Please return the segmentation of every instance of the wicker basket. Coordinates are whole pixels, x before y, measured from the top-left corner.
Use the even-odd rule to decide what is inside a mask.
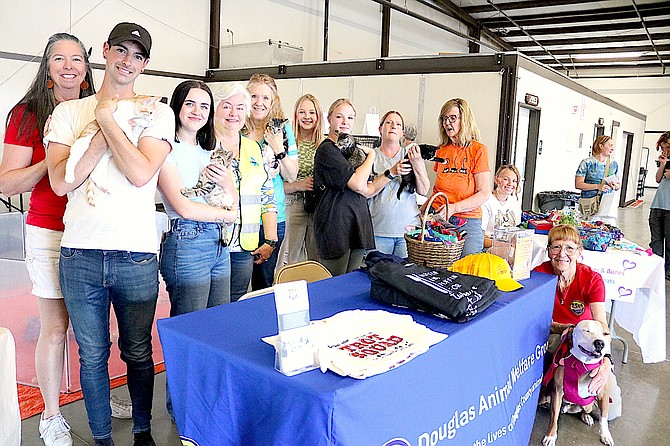
[[[439,196],[443,196],[448,204],[448,198],[444,193],[438,192],[431,197],[426,206],[422,220],[422,229],[418,239],[414,239],[405,234],[405,238],[407,246],[409,260],[414,263],[431,267],[439,267],[446,268],[451,266],[456,260],[460,259],[464,245],[464,240],[460,240],[455,243],[446,243],[442,241],[430,241],[424,240],[425,231],[425,222],[434,199]]]

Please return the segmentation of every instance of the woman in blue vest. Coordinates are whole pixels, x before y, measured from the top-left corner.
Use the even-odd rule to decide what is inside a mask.
[[[277,209],[272,178],[268,175],[259,144],[255,141],[244,136],[240,133],[250,112],[251,98],[246,89],[237,82],[223,87],[216,92],[217,103],[214,122],[217,141],[226,149],[233,152],[232,170],[234,184],[239,193],[239,203],[237,217],[233,225],[228,228],[228,243],[231,261],[231,301],[236,301],[249,290],[254,263],[261,264],[267,262],[273,253],[277,242]],[[265,232],[261,238],[261,221]]]

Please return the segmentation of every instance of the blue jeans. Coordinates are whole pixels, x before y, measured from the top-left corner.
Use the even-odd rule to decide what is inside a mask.
[[[161,245],[160,272],[165,281],[171,304],[170,316],[180,315],[230,302],[231,267],[229,249],[221,245],[221,229],[217,223],[200,222],[184,219],[176,219]]]
[[[170,229],[161,245],[161,253],[159,268],[166,285],[171,304],[170,313],[171,317],[223,304],[230,302],[230,287],[231,277],[229,248],[221,245],[221,228],[217,223],[201,222],[181,218],[172,220]],[[173,417],[172,403],[167,383],[166,385],[166,407],[169,414]]]
[[[230,298],[231,302],[236,302],[240,297],[248,292],[249,287],[251,280],[253,268],[253,257],[249,251],[242,251],[238,252],[230,252],[231,268],[231,291]]]
[[[670,211],[668,210],[656,208],[651,208],[649,216],[649,224],[651,236],[650,246],[653,253],[659,256],[664,257],[665,261],[665,268],[666,278],[670,273]]]
[[[277,265],[278,253],[280,252],[285,233],[286,222],[277,222],[277,229],[278,241],[271,255],[267,261],[259,265],[253,265],[252,283],[252,290],[257,290],[273,286],[276,263]],[[264,243],[265,237],[263,227],[262,225],[261,228],[259,238],[259,247]]]
[[[110,304],[114,306],[118,323],[119,337],[118,343],[122,360],[127,364],[127,383],[133,407],[133,433],[151,430],[151,415],[154,381],[154,367],[152,355],[152,328],[158,294],[158,268],[156,254],[67,248],[62,247],[60,261],[60,284],[79,348],[80,362],[80,376],[85,405],[93,438],[102,439],[112,437],[108,362],[111,346],[109,325],[110,321]]]
[[[395,237],[375,236],[375,246],[377,251],[388,254],[392,254],[397,256],[401,258],[406,258],[408,257],[406,241],[405,241],[404,237]]]
[[[463,257],[470,254],[480,253],[483,249],[484,235],[481,223],[481,219],[467,218],[464,228],[467,232],[467,236],[465,240],[462,256]]]

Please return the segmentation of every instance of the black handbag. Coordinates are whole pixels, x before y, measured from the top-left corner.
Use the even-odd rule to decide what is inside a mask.
[[[322,194],[322,190],[326,187],[322,187],[324,188],[320,190],[316,189],[313,191],[304,191],[303,199],[303,203],[305,212],[309,214],[313,214],[315,210],[319,200]]]

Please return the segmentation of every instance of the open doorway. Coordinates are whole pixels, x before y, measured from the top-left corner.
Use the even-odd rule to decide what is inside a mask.
[[[523,179],[522,202],[522,210],[532,210],[533,206],[534,193],[535,173],[537,157],[541,153],[542,147],[542,143],[539,139],[539,130],[541,109],[519,103],[518,117],[515,141],[515,146],[514,163],[519,170]]]
[[[623,131],[623,142],[625,146],[624,163],[622,172],[621,187],[620,192],[619,207],[624,207],[636,200],[633,198],[627,200],[627,190],[629,190],[629,183],[638,179],[630,176],[630,169],[634,134],[629,132]],[[636,190],[634,185],[630,190]]]

